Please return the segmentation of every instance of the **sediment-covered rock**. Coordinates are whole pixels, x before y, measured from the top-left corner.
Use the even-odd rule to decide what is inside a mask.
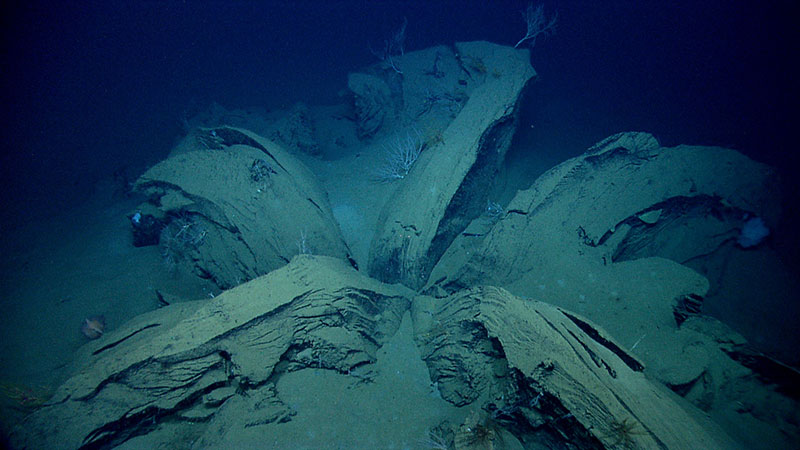
[[[451,292],[481,283],[501,286],[530,297],[546,296],[547,301],[581,313],[599,323],[628,345],[653,337],[655,322],[660,330],[677,329],[676,315],[686,314],[686,305],[696,313],[709,287],[706,279],[680,262],[712,252],[721,245],[734,245],[745,214],[757,215],[772,225],[777,220],[778,198],[772,170],[736,152],[720,148],[682,146],[673,148],[661,148],[652,136],[642,133],[621,133],[603,141],[583,155],[564,162],[544,174],[527,190],[518,193],[486,234],[461,234],[431,273],[430,292]]]
[[[529,53],[484,42],[456,43],[459,58],[479,65],[480,71],[473,69],[474,75],[465,69],[464,83],[470,90],[465,92],[469,97],[462,109],[437,139],[425,148],[402,184],[384,204],[370,249],[369,264],[369,275],[388,282],[401,282],[416,289],[424,285],[432,268],[451,243],[473,219],[481,215],[486,206],[490,182],[502,161],[515,130],[519,100],[527,83],[535,74],[529,63]],[[431,54],[430,63],[424,67],[433,66],[436,57]]]
[[[136,182],[135,189],[148,197],[148,202],[139,209],[157,217],[163,226],[159,239],[162,255],[168,265],[186,265],[201,277],[210,278],[223,289],[234,286],[284,265],[296,254],[311,253],[347,259],[349,251],[341,236],[324,192],[311,172],[300,162],[279,146],[248,131],[229,127],[220,127],[202,131],[201,139],[195,141],[195,146],[178,145],[179,152],[148,170]]]
[[[400,286],[385,285],[359,274],[343,261],[325,257],[299,256],[290,265],[228,291],[214,299],[171,306],[140,316],[112,333],[84,348],[80,370],[58,389],[53,398],[21,423],[12,437],[17,448],[110,448],[134,437],[154,433],[164,443],[176,438],[173,433],[183,424],[212,422],[221,409],[228,415],[233,403],[239,416],[247,410],[246,421],[228,427],[225,420],[216,424],[215,436],[237,432],[237,428],[288,420],[293,413],[291,408],[281,402],[274,383],[280,374],[308,367],[316,367],[346,374],[374,361],[378,349],[398,329],[403,313],[408,310],[411,291]]]
[[[581,316],[546,303],[519,298],[500,288],[479,287],[461,291],[445,298],[417,297],[412,306],[417,342],[444,399],[461,406],[480,406],[480,410],[489,412],[456,434],[456,448],[490,448],[502,442],[501,428],[515,430],[517,438],[529,443],[563,439],[580,448],[738,448],[727,435],[705,418],[701,419],[686,412],[686,401],[645,377],[643,364],[600,328]]]
[[[373,136],[383,125],[388,115],[391,119],[395,109],[390,90],[387,84],[377,76],[359,73],[353,73],[348,76],[348,87],[354,96],[354,109],[357,119],[357,130],[359,138],[368,138]]]
[[[758,216],[772,229],[778,220],[779,194],[773,170],[732,150],[713,147],[682,146],[662,148],[652,136],[642,133],[621,133],[602,142],[583,155],[567,161],[545,173],[527,190],[519,192],[498,217],[477,219],[468,232],[460,235],[435,267],[424,292],[440,297],[480,284],[500,285],[521,296],[541,300],[581,315],[605,329],[627,351],[640,356],[650,374],[707,412],[719,407],[721,416],[738,396],[727,394],[741,388],[766,397],[775,396],[771,389],[753,381],[752,372],[730,358],[730,347],[745,348],[745,339],[713,319],[700,316],[711,286],[707,278],[689,266],[699,260],[725,266],[731,251],[748,252],[738,247],[744,221]],[[757,420],[774,424],[775,419],[759,413]],[[782,442],[782,437],[773,430],[770,435],[771,442]]]

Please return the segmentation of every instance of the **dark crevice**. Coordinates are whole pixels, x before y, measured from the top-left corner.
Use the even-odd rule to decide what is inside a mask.
[[[252,138],[241,132],[227,127],[219,127],[212,130],[223,140],[224,145],[228,146],[237,145],[246,145],[257,149],[261,151],[271,158],[275,163],[277,165],[286,172],[288,172],[272,154],[262,145]]]
[[[615,354],[632,370],[639,372],[644,371],[644,366],[634,358],[614,343],[600,335],[599,331],[588,323],[583,321],[572,315],[562,310],[560,311],[591,338],[601,345],[605,347]]]
[[[137,334],[150,328],[157,327],[161,325],[158,323],[154,323],[143,327],[114,342],[110,343],[93,352],[92,355],[97,355],[102,352],[118,345]]]
[[[630,229],[625,237],[615,250],[611,260],[615,262],[636,259],[645,256],[663,256],[647,252],[647,246],[652,240],[651,236],[661,233],[670,232],[670,228],[675,226],[683,221],[697,218],[710,217],[722,222],[734,221],[742,217],[743,211],[737,208],[725,205],[720,197],[707,195],[675,196],[637,212],[616,224],[613,228],[605,233],[597,242],[589,245],[596,246],[604,244],[621,225],[629,225]],[[640,216],[649,212],[661,210],[660,218],[654,223],[646,223],[641,220]],[[729,239],[721,241],[720,245],[711,250],[709,255],[724,245]]]
[[[459,234],[463,232],[472,221],[484,213],[489,193],[487,189],[498,170],[503,149],[508,146],[515,129],[516,121],[514,116],[506,116],[491,125],[487,131],[481,136],[475,161],[452,197],[442,217],[437,230],[426,255],[424,266],[420,268],[420,283],[424,283],[434,266]]]

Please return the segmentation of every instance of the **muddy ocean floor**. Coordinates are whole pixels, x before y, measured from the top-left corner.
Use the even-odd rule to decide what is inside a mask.
[[[171,270],[164,261],[157,246],[135,248],[132,243],[129,215],[137,200],[111,196],[110,185],[99,186],[92,199],[57,216],[29,223],[25,227],[3,233],[2,254],[3,313],[0,317],[0,385],[4,412],[12,415],[23,414],[43,400],[69,375],[71,362],[77,349],[89,341],[81,332],[81,325],[88,316],[104,315],[107,329],[114,329],[133,317],[160,307],[159,294],[164,298],[197,299],[210,297],[220,291],[198,277]]]

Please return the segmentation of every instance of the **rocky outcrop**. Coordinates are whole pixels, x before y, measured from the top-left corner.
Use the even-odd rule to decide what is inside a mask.
[[[372,137],[383,125],[388,116],[394,113],[395,108],[390,90],[387,84],[379,77],[373,75],[354,73],[348,76],[348,87],[354,96],[354,108],[357,119],[357,128],[358,136],[362,139]]]
[[[401,316],[409,307],[410,290],[385,285],[361,275],[340,260],[322,257],[298,256],[292,264],[222,294],[214,299],[166,307],[139,317],[83,349],[80,370],[60,387],[48,404],[26,418],[12,438],[17,448],[110,448],[137,436],[154,433],[162,444],[177,438],[171,434],[183,424],[210,423],[216,440],[222,434],[234,435],[243,428],[289,420],[293,410],[281,401],[274,382],[284,373],[313,366],[348,375],[375,361],[377,351],[399,328]],[[231,414],[248,418],[227,426]]]
[[[482,65],[495,68],[497,75],[486,75],[480,83],[476,82],[465,105],[442,133],[441,138],[424,150],[403,183],[384,205],[370,250],[369,261],[369,275],[388,282],[400,282],[417,289],[424,284],[432,268],[451,243],[471,221],[484,211],[488,195],[487,188],[498,168],[511,141],[516,125],[518,102],[529,79],[535,74],[528,61],[528,53],[483,42],[456,44],[461,58],[479,59]]]
[[[450,417],[448,440],[459,448],[506,443],[579,443],[582,448],[625,446],[676,448],[736,448],[712,425],[687,413],[681,399],[644,377],[642,364],[601,329],[577,314],[543,303],[524,300],[498,288],[473,288],[444,299],[420,296],[399,285],[386,285],[358,273],[339,259],[306,255],[296,257],[289,265],[230,290],[213,299],[168,306],[139,317],[83,348],[75,373],[45,405],[30,415],[16,428],[11,441],[20,448],[109,448],[121,445],[144,449],[155,445],[194,448],[248,448],[264,444],[265,435],[276,448],[309,441],[347,447],[356,442],[408,446],[408,426],[421,434],[434,420]],[[337,386],[363,411],[373,411],[380,417],[367,419],[375,428],[345,431],[335,424],[336,438],[309,434],[308,417],[316,417],[312,409],[325,408],[327,421],[338,422],[334,408],[350,399],[325,400],[325,392]],[[387,398],[396,403],[410,397],[423,409],[405,419],[400,434],[388,411]],[[430,373],[430,379],[408,369],[425,363]],[[299,388],[316,401],[295,400]],[[298,421],[301,436],[293,436],[294,422]],[[413,322],[402,318],[410,309]],[[427,407],[440,412],[426,415]],[[347,417],[358,412],[340,411]]]
[[[539,178],[530,189],[518,193],[486,233],[462,233],[431,273],[430,292],[451,292],[477,284],[501,285],[519,294],[541,299],[582,313],[601,324],[629,346],[643,336],[652,338],[653,319],[665,329],[676,329],[675,311],[679,304],[701,303],[708,290],[708,280],[680,263],[697,256],[711,253],[721,245],[734,245],[745,214],[758,215],[771,225],[777,221],[778,201],[772,170],[734,151],[718,148],[681,146],[674,148],[661,148],[652,136],[642,133],[623,133],[609,138],[578,157],[558,165]]]
[[[741,231],[754,217],[767,229],[778,222],[778,195],[772,170],[728,149],[685,146],[665,148],[645,132],[617,134],[545,173],[504,208],[487,202],[488,189],[505,156],[516,126],[520,99],[533,74],[527,52],[479,41],[413,52],[397,57],[402,74],[385,67],[349,76],[356,109],[336,116],[351,136],[373,141],[405,133],[421,152],[393,182],[375,187],[359,206],[381,213],[367,222],[345,207],[338,218],[351,221],[353,241],[370,242],[367,273],[358,272],[314,174],[278,144],[246,130],[226,126],[195,130],[177,146],[170,157],[147,171],[134,186],[147,199],[130,218],[135,231],[153,233],[141,246],[157,241],[166,261],[230,289],[212,299],[175,303],[135,318],[82,347],[71,376],[50,399],[15,428],[11,443],[21,448],[265,448],[406,448],[424,445],[436,448],[697,448],[784,447],[798,435],[794,412],[798,371],[747,348],[747,340],[701,312],[714,282],[691,266],[699,261],[728,262],[725,251],[756,252],[764,235],[759,231],[743,240]],[[274,136],[297,150],[314,152],[311,116],[301,107]],[[320,177],[355,197],[367,190],[347,176],[362,177],[368,155],[360,149],[344,165]],[[715,425],[703,413],[722,415]],[[329,164],[306,159],[320,169]]]
[[[221,289],[234,286],[284,265],[297,253],[313,253],[346,259],[349,252],[331,212],[326,195],[311,172],[300,162],[279,146],[248,131],[229,127],[220,127],[202,131],[201,139],[192,146],[178,146],[182,151],[152,167],[137,180],[134,188],[148,197],[148,202],[139,208],[147,216],[154,216],[163,224],[159,238],[162,255],[169,266],[182,265],[204,278],[211,278]]]
[[[773,170],[734,151],[720,148],[685,146],[662,148],[652,136],[642,133],[622,133],[605,140],[581,156],[568,160],[540,177],[530,189],[518,193],[499,217],[478,219],[453,244],[434,269],[424,292],[441,297],[481,283],[504,287],[518,295],[544,301],[583,316],[607,330],[626,350],[640,356],[649,373],[706,411],[727,405],[726,392],[743,388],[752,373],[728,357],[743,347],[746,340],[715,320],[699,315],[710,288],[708,279],[687,265],[698,259],[724,264],[729,253],[720,249],[736,249],[743,222],[754,215],[773,228],[778,220],[778,189]],[[765,397],[775,395],[762,386],[749,385]],[[764,415],[758,420],[773,421]]]
[[[285,147],[314,156],[320,156],[321,150],[314,136],[315,131],[309,108],[303,103],[297,103],[284,115],[270,125],[268,135],[273,141],[281,144]]]
[[[521,299],[501,289],[489,287],[467,289],[442,299],[418,297],[413,304],[417,343],[443,398],[457,405],[482,404],[487,416],[455,434],[457,448],[490,448],[505,441],[495,423],[502,423],[505,429],[516,429],[516,438],[529,443],[565,438],[579,448],[733,448],[738,448],[726,435],[706,419],[698,419],[685,412],[685,401],[643,375],[644,365],[604,331],[579,315],[545,303]]]

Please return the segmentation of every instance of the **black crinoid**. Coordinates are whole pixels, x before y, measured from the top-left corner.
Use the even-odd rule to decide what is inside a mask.
[[[628,418],[626,418],[620,421],[615,420],[611,423],[608,434],[605,436],[610,442],[610,447],[619,447],[627,449],[636,447],[635,442],[635,436],[647,434],[645,431],[640,425],[638,421]]]

